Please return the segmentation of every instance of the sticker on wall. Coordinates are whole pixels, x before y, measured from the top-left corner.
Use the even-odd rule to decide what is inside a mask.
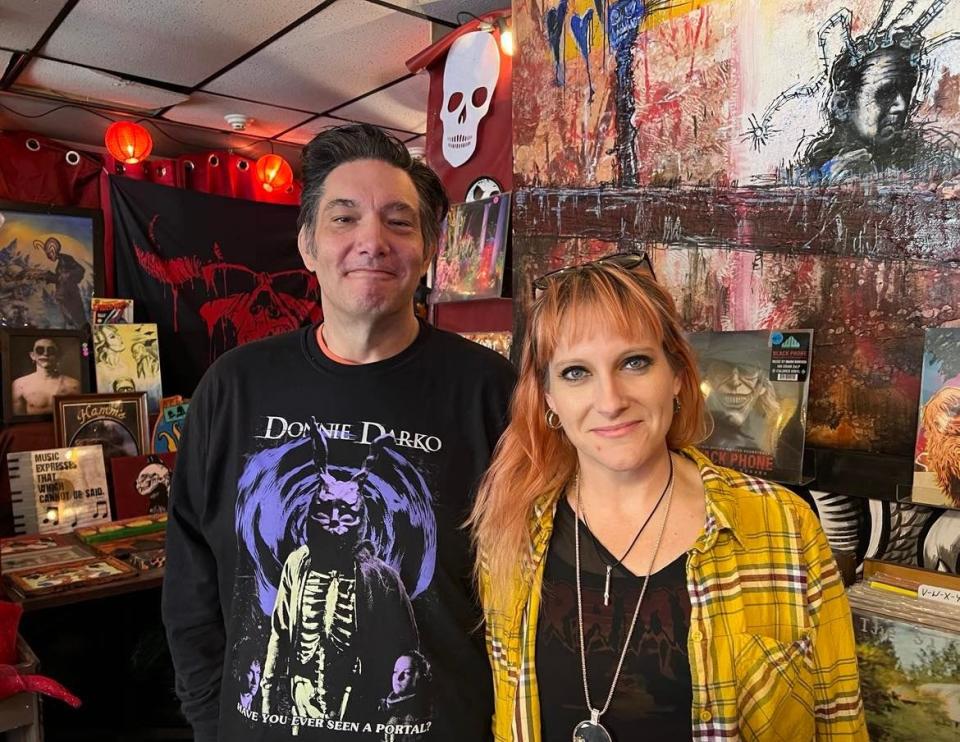
[[[487,176],[481,176],[472,182],[467,189],[465,196],[464,201],[468,203],[490,198],[503,192],[501,185],[494,178]]]
[[[440,116],[443,126],[442,151],[447,162],[454,167],[459,167],[468,161],[476,149],[479,123],[488,112],[500,72],[500,54],[493,35],[486,32],[472,32],[459,37],[452,44],[445,63],[443,81],[444,98]]]

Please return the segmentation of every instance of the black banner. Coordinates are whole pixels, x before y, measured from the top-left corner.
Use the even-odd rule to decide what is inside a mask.
[[[190,396],[206,368],[226,350],[249,341],[288,331],[320,319],[319,290],[316,279],[302,264],[296,245],[297,208],[215,196],[114,176],[110,178],[113,216],[117,296],[135,300],[135,320],[158,324],[164,394]]]

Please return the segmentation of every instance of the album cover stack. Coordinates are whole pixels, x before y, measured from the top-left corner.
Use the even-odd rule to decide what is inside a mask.
[[[766,331],[711,332],[691,333],[690,340],[698,357],[703,390],[712,421],[712,431],[700,447],[717,464],[779,482],[798,483],[802,481],[804,441],[813,330],[773,330]]]
[[[960,695],[960,576],[868,559],[864,562],[863,581],[847,590],[853,618],[865,712],[872,739],[940,741],[957,739],[956,728],[960,718],[957,702]]]

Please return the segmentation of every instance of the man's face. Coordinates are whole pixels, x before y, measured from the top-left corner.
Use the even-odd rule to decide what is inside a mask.
[[[708,400],[711,411],[729,419],[734,425],[741,426],[753,410],[764,390],[760,382],[762,370],[758,367],[746,364],[736,364],[721,360],[710,360],[706,366],[705,381],[709,384],[711,391]]]
[[[408,656],[402,656],[397,659],[394,668],[392,678],[392,689],[397,696],[410,694],[415,688],[419,678],[419,674],[414,665],[412,658]]]
[[[36,340],[30,355],[31,359],[38,368],[49,369],[56,369],[59,361],[59,349],[53,340],[45,338],[41,338]]]
[[[861,85],[855,96],[850,122],[859,138],[867,143],[882,147],[894,144],[901,137],[906,125],[909,106],[917,80],[917,73],[905,55],[890,49],[871,55],[865,63]]]
[[[314,233],[310,235],[301,232],[299,240],[300,251],[306,267],[318,276],[324,315],[332,311],[344,317],[368,320],[412,310],[416,288],[432,256],[425,248],[419,214],[419,197],[408,173],[379,160],[360,160],[337,166],[326,178],[323,194],[319,202]]]
[[[258,690],[261,676],[261,666],[260,661],[255,659],[251,663],[245,674],[246,686],[245,691],[250,694],[256,694]]]

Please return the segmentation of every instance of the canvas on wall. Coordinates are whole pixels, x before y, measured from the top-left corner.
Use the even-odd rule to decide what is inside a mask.
[[[67,208],[45,208],[27,204],[0,202],[0,325],[11,327],[26,327],[65,329],[79,329],[89,323],[91,297],[103,288],[102,261],[102,219],[99,211]]]
[[[509,230],[511,194],[505,193],[487,199],[454,205],[448,215],[446,234],[437,255],[433,291],[430,297],[431,303],[501,297]]]

